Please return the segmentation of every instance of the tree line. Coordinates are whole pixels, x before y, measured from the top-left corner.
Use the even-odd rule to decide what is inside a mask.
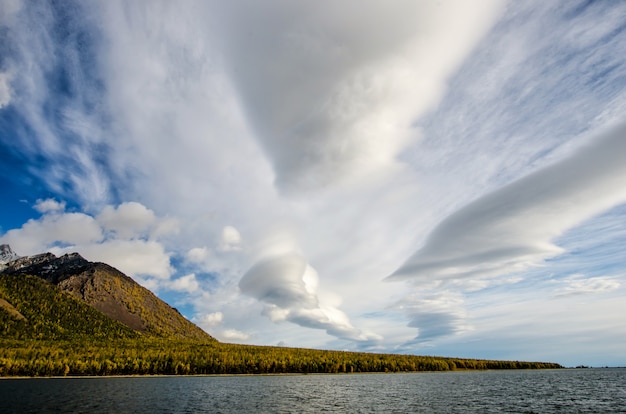
[[[534,369],[561,368],[558,364],[537,362],[503,361],[407,355],[315,350],[311,349],[229,344],[215,342],[175,341],[164,339],[144,338],[138,340],[82,341],[0,340],[0,376],[68,376],[141,375],[189,375],[236,374],[322,373],[401,372],[504,369]]]

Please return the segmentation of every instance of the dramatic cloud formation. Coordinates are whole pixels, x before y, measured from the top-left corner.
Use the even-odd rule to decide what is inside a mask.
[[[242,293],[254,297],[267,305],[263,313],[275,322],[286,320],[306,327],[318,329],[325,329],[328,334],[344,339],[363,341],[383,339],[377,335],[365,334],[352,326],[344,313],[332,306],[320,304],[317,294],[319,280],[317,273],[302,257],[296,254],[289,254],[260,261],[245,273],[239,284]]]
[[[130,274],[222,341],[324,348],[441,354],[519,359],[534,358],[576,364],[624,364],[624,350],[608,344],[626,342],[623,320],[625,280],[626,206],[624,202],[623,125],[626,108],[626,2],[488,0],[476,5],[462,0],[301,2],[279,0],[224,2],[199,0],[134,2],[117,0],[82,2],[4,0],[0,4],[0,238],[21,254],[78,251],[89,259],[105,261]],[[564,342],[568,344],[567,360],[561,359]]]
[[[596,214],[626,201],[626,164],[623,159],[626,152],[626,124],[616,127],[596,138],[595,142],[567,159],[530,175],[476,201],[446,218],[429,236],[425,245],[402,266],[391,275],[391,279],[417,278],[428,281],[471,277],[476,278],[522,271],[564,251],[551,242],[567,230]]]
[[[390,163],[415,132],[410,127],[415,117],[437,104],[445,89],[445,81],[497,17],[503,5],[500,1],[483,2],[479,8],[462,1],[424,2],[403,1],[385,4],[367,0],[336,3],[292,4],[279,1],[260,4],[255,1],[224,5],[216,13],[215,23],[226,34],[222,37],[236,85],[251,123],[273,163],[278,186],[283,190],[294,191],[321,186],[357,171]]]
[[[469,291],[484,289],[493,284],[479,281],[485,278],[523,272],[543,264],[545,260],[564,253],[565,249],[553,243],[566,231],[597,214],[626,201],[626,163],[622,162],[626,150],[626,125],[620,125],[594,137],[593,143],[564,160],[512,183],[497,191],[482,197],[449,216],[434,229],[423,246],[390,276],[387,280],[409,280],[414,284],[423,288],[438,288],[445,282]],[[452,335],[463,331],[465,313],[460,305],[458,293],[431,293],[426,296],[409,297],[399,306],[411,319],[409,326],[418,328],[417,343],[423,342],[433,337]],[[562,294],[584,293],[592,290],[609,291],[620,286],[617,280],[603,278],[593,278],[573,281]],[[520,278],[510,281],[516,284]]]

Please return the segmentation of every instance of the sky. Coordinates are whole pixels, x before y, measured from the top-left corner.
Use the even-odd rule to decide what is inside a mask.
[[[234,343],[496,359],[548,361],[565,365],[626,366],[626,81],[626,2],[462,0],[237,1],[0,1],[0,240],[20,255],[79,252],[83,257],[115,266],[152,291],[219,340]]]

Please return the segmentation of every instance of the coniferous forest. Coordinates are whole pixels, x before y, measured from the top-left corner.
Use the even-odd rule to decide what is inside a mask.
[[[180,341],[160,339],[117,340],[107,341],[86,341],[4,340],[0,341],[2,352],[0,359],[0,376],[24,376],[143,375],[254,374],[293,373],[338,373],[442,371],[465,369],[477,370],[494,369],[533,369],[560,368],[558,364],[526,362],[482,360],[388,354],[361,353],[277,347],[240,345],[211,342]]]

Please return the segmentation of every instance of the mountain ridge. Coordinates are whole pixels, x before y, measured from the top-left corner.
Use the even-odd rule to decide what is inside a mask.
[[[117,269],[105,263],[88,261],[78,253],[71,253],[58,257],[49,252],[30,256],[18,257],[7,244],[2,246],[3,257],[12,258],[4,263],[1,262],[0,275],[32,275],[44,280],[50,284],[80,300],[113,320],[117,321],[143,335],[168,338],[216,341],[213,337],[188,320],[175,309],[157,297],[151,292]],[[6,304],[0,307],[11,313],[12,304],[5,300]]]

